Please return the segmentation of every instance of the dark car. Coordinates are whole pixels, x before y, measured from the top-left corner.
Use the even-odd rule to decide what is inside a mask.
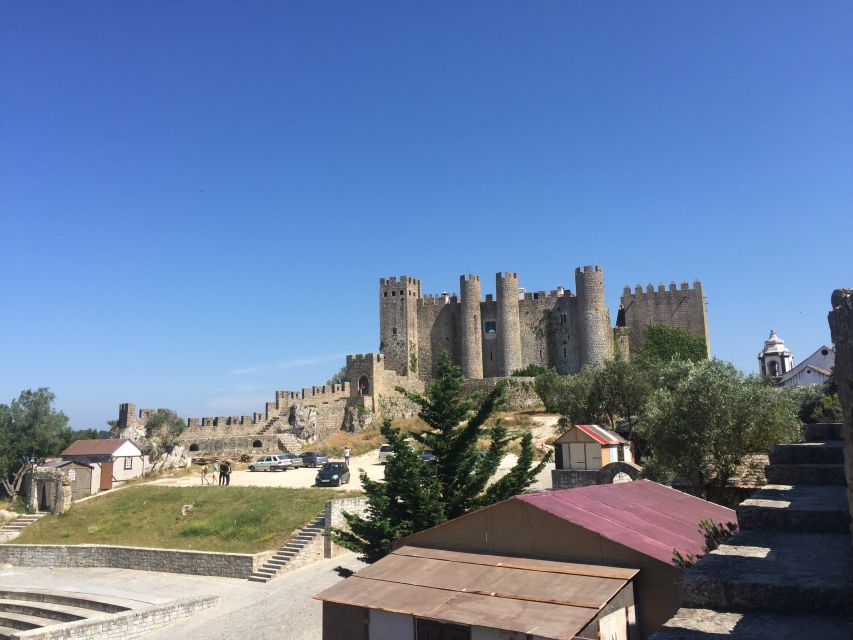
[[[326,462],[317,474],[315,481],[316,486],[339,486],[350,482],[350,472],[348,466],[342,462]]]
[[[290,461],[290,468],[297,468],[303,466],[303,460],[300,456],[293,454],[279,454],[278,458],[285,461]]]
[[[302,460],[305,467],[311,467],[313,468],[327,463],[330,461],[325,453],[310,451],[301,454],[300,457]]]

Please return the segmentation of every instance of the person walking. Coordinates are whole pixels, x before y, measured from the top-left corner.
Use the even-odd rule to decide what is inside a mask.
[[[209,484],[213,484],[208,478],[208,474],[209,470],[207,464],[203,464],[201,471],[201,484],[204,485]]]
[[[215,459],[211,466],[212,476],[212,480],[211,484],[212,484],[218,480],[217,473],[218,475],[219,469],[218,463]]]
[[[225,486],[230,486],[231,462],[226,460],[223,464],[220,474],[224,474],[225,480]]]
[[[225,486],[226,482],[228,465],[227,461],[222,461],[219,466],[219,486]]]
[[[345,462],[348,468],[350,462],[351,447],[346,447],[344,450],[344,454]]]

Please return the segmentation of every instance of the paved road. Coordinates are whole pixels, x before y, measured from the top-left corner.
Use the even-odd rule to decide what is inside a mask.
[[[181,597],[220,595],[219,606],[173,623],[144,637],[153,640],[172,640],[176,638],[190,638],[194,640],[251,639],[264,640],[320,640],[322,624],[321,603],[312,598],[315,594],[341,580],[333,570],[339,564],[355,570],[363,566],[352,554],[319,561],[288,573],[266,584],[255,583],[244,580],[118,569],[0,568],[0,587],[47,588],[119,596],[154,603]]]

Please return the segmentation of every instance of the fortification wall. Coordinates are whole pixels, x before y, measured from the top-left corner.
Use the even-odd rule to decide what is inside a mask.
[[[569,291],[560,297],[552,314],[548,342],[550,356],[549,361],[549,366],[554,366],[561,375],[569,374],[578,372],[581,367],[581,348],[580,344],[581,334],[579,319],[578,300]]]
[[[274,455],[282,452],[299,453],[293,446],[288,446],[293,441],[286,441],[277,434],[260,434],[235,436],[198,437],[198,434],[189,434],[185,432],[177,441],[185,446],[191,456],[206,456],[224,458],[239,458],[242,454],[259,455]]]
[[[519,312],[521,359],[521,366],[536,364],[547,367],[549,362],[548,335],[552,320],[552,314],[558,300],[556,292],[549,294],[542,291],[533,293],[525,293],[524,298],[519,301]]]
[[[512,376],[510,377],[490,378],[466,380],[464,387],[465,394],[470,394],[476,392],[489,392],[499,384],[504,384],[504,403],[501,408],[502,411],[522,411],[540,407],[542,402],[535,390],[535,377],[528,377]]]
[[[461,308],[457,295],[424,296],[418,303],[418,328],[419,332],[418,349],[418,356],[415,369],[410,372],[422,380],[429,381],[434,375],[439,356],[444,349],[448,352],[453,361],[461,364],[462,358],[459,332]]]
[[[844,442],[844,463],[847,482],[847,497],[851,514],[853,511],[853,289],[840,289],[833,292],[831,300],[832,310],[829,315],[829,323],[836,356],[833,377],[838,386],[838,393],[842,406],[844,418],[843,434]],[[853,534],[853,522],[851,522],[851,534]]]
[[[379,291],[380,309],[380,350],[386,358],[386,366],[395,370],[404,375],[408,373],[412,354],[418,355],[418,336],[417,305],[421,295],[421,284],[419,280],[405,276],[380,279]]]
[[[645,341],[648,327],[654,324],[662,324],[687,330],[704,339],[710,356],[710,349],[707,318],[707,303],[701,282],[696,280],[691,288],[687,281],[682,281],[677,288],[675,282],[670,282],[668,289],[662,281],[656,288],[649,283],[645,290],[638,284],[632,293],[629,287],[625,287],[621,299],[621,304],[625,311],[626,325],[631,328],[630,349],[635,353]]]

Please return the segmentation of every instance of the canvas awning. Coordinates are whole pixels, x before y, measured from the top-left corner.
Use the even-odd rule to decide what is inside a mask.
[[[475,626],[494,628],[556,639],[572,637],[593,620],[598,613],[639,571],[633,569],[405,546],[314,597],[324,601]]]

